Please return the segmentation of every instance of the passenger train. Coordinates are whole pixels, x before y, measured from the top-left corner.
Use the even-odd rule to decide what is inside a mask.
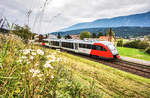
[[[84,40],[76,40],[70,39],[66,40],[60,39],[44,39],[42,43],[43,46],[47,46],[53,48],[57,48],[65,50],[70,51],[77,53],[86,54],[92,56],[99,57],[97,58],[113,59],[119,59],[120,57],[118,52],[115,46],[111,43],[107,41],[100,41]]]

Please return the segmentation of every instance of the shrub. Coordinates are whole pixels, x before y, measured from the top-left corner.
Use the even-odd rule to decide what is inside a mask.
[[[145,48],[149,47],[149,43],[146,41],[134,40],[136,41],[127,42],[129,43],[124,44],[124,47],[127,47],[141,49],[147,49]]]
[[[80,39],[83,40],[85,38],[90,38],[91,35],[90,32],[86,31],[82,32],[80,34]]]
[[[145,48],[149,47],[149,43],[146,41],[140,41],[138,45],[138,48],[141,49],[147,49]]]
[[[149,46],[146,50],[145,48],[145,52],[149,54],[150,54],[150,48]]]
[[[123,45],[123,40],[119,40],[117,43],[117,46],[122,47]]]

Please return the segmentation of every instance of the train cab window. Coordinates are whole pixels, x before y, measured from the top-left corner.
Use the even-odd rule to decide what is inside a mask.
[[[106,49],[104,47],[96,45],[93,45],[92,48],[93,49],[95,50],[106,51]]]
[[[116,49],[115,46],[110,44],[109,46],[108,44],[108,48],[111,50],[115,50]]]

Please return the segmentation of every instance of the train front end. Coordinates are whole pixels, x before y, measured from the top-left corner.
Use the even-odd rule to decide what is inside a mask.
[[[114,59],[119,59],[120,57],[120,56],[117,49],[113,44],[111,44],[107,45],[107,46],[111,52],[113,56]]]

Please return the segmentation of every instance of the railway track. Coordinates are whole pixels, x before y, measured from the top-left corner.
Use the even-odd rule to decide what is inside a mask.
[[[132,62],[125,61],[120,59],[116,60],[106,60],[98,58],[91,57],[86,55],[80,54],[79,54],[72,52],[64,50],[60,50],[63,52],[66,52],[70,54],[82,57],[93,61],[98,62],[105,65],[110,66],[114,68],[116,68],[120,70],[124,70],[123,71],[138,75],[143,77],[148,78],[150,79],[150,65],[148,66],[149,65],[140,64]]]
[[[65,52],[78,56],[88,59],[93,61],[98,62],[102,64],[116,68],[120,70],[121,70],[134,74],[147,78],[150,78],[150,66],[142,64],[135,63],[121,60],[120,59],[118,60],[106,60],[98,58],[91,57],[86,55],[78,54],[71,52],[66,52],[68,51],[63,50],[63,52],[66,51]]]

